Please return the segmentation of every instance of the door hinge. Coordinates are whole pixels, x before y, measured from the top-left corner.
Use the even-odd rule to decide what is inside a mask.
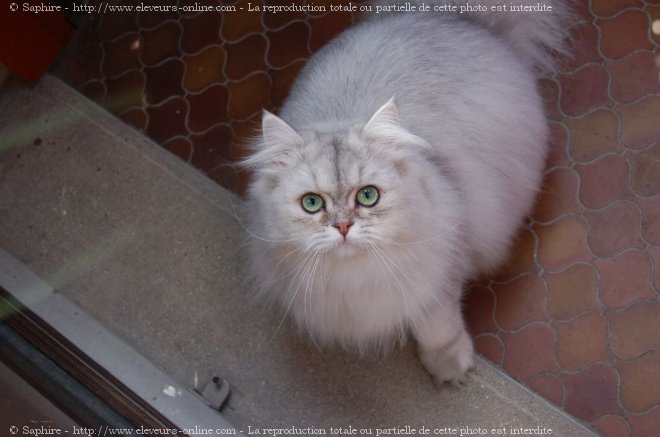
[[[215,376],[207,382],[201,390],[195,388],[194,392],[199,395],[208,406],[217,411],[220,411],[228,399],[230,391],[229,383],[218,376]]]

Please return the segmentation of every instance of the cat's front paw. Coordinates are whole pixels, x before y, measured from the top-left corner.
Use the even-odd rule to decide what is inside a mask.
[[[447,383],[456,386],[465,383],[468,371],[474,368],[474,353],[472,341],[465,331],[456,340],[456,341],[446,347],[429,350],[420,350],[420,359],[422,363],[429,372],[435,384],[439,387]]]

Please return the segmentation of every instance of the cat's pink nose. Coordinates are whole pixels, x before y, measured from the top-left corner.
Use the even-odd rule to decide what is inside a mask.
[[[343,223],[338,223],[333,225],[334,227],[338,229],[338,230],[343,237],[346,237],[347,233],[348,233],[349,229],[353,224],[352,222],[345,222]]]

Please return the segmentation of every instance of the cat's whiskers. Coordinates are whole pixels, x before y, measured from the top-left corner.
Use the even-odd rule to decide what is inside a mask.
[[[369,237],[382,243],[389,244],[397,246],[401,246],[416,245],[431,242],[439,238],[452,238],[447,236],[453,235],[453,231],[459,226],[459,223],[455,223],[455,224],[441,234],[437,234],[427,238],[419,240],[409,241],[402,242],[393,240],[389,238],[376,234],[370,234]]]
[[[381,254],[386,260],[388,260],[392,267],[396,269],[397,272],[409,282],[414,283],[415,279],[407,272],[403,269],[395,262],[391,258],[382,248],[380,248]],[[436,293],[431,293],[430,297],[431,297],[433,301],[437,304],[443,304],[441,300]],[[421,297],[421,296],[414,294],[413,293],[412,297]],[[422,304],[426,304],[426,302],[422,302]]]
[[[307,310],[307,299],[309,295],[309,305],[310,311],[313,311],[312,302],[313,291],[310,291],[310,286],[313,286],[316,273],[319,263],[323,259],[324,255],[323,252],[317,252],[313,266],[305,287],[304,300],[303,304],[304,312],[304,317],[307,330],[310,338],[319,351],[321,349],[315,339],[309,323],[308,315]]]
[[[405,313],[408,319],[410,315],[410,309],[407,298],[407,294],[401,282],[390,266],[392,262],[383,252],[378,246],[373,244],[369,244],[368,246],[370,250],[382,263],[389,272],[391,278],[395,281],[398,286],[402,296]],[[388,280],[388,285],[390,282]]]
[[[285,279],[295,273],[298,269],[299,265],[290,269],[280,269],[280,267],[286,259],[297,253],[307,253],[312,255],[320,250],[316,249],[319,245],[317,240],[323,236],[316,237],[314,235],[305,246],[300,246],[293,249],[288,252],[281,258],[279,260],[272,270],[273,270],[273,275],[271,275],[271,280],[263,282],[266,284],[273,284]],[[324,255],[328,252],[324,251],[319,251],[325,261]],[[279,277],[275,277],[280,270],[284,271]],[[324,284],[324,280],[322,278],[320,283]]]
[[[390,272],[392,277],[397,280],[400,276],[410,283],[415,283],[416,280],[404,269],[401,268],[391,257],[384,248],[375,243],[391,244],[397,246],[403,246],[407,243],[397,243],[381,236],[370,233],[364,236],[366,240],[372,240],[367,243],[367,249],[371,250],[377,250],[382,259],[386,260]],[[437,293],[432,293],[425,296],[430,299],[437,305],[445,305]],[[415,294],[406,294],[406,296],[421,297]],[[426,239],[416,243],[431,241],[433,239]],[[420,302],[424,305],[429,304],[426,302]],[[456,224],[453,228],[457,226]]]
[[[296,271],[296,267],[289,269],[283,269],[283,274],[278,277],[275,277],[280,270],[280,265],[288,258],[292,255],[298,252],[304,251],[305,247],[296,247],[285,254],[277,263],[272,270],[273,270],[273,274],[270,276],[274,279],[268,281],[264,281],[264,284],[271,285],[276,283],[290,276]]]
[[[299,263],[294,275],[294,280],[291,282],[296,282],[296,277],[298,277],[297,282],[296,288],[293,292],[289,291],[291,297],[288,303],[282,318],[275,331],[273,335],[273,339],[275,337],[281,328],[288,314],[295,299],[300,288],[301,284],[306,272],[311,265],[317,254],[312,253]]]
[[[290,290],[291,297],[278,326],[273,335],[274,338],[281,328],[297,296],[304,281],[306,289],[307,289],[310,283],[317,265],[317,260],[322,256],[322,252],[311,252],[304,260],[299,263],[294,275],[294,279],[291,283],[296,282],[296,286],[292,293]],[[307,318],[305,314],[305,320],[307,323]],[[316,343],[312,337],[312,342],[313,340],[315,345]],[[307,327],[309,331],[309,323]],[[311,336],[311,330],[309,332]],[[304,307],[305,302],[303,302]]]

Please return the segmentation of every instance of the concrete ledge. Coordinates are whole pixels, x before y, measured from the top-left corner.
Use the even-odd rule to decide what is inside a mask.
[[[272,314],[252,304],[249,291],[242,283],[242,264],[237,254],[242,228],[233,215],[233,206],[241,201],[54,78],[48,77],[35,89],[5,89],[0,99],[0,246],[25,262],[39,275],[183,385],[191,388],[216,374],[229,381],[233,389],[224,414],[231,423],[247,434],[257,428],[285,428],[295,431],[307,427],[330,431],[330,427],[382,429],[394,427],[390,434],[427,427],[432,435],[443,430],[467,431],[504,429],[509,436],[514,428],[565,436],[594,435],[591,431],[518,384],[481,359],[467,386],[457,389],[435,390],[410,345],[385,357],[360,358],[340,351],[317,351],[307,340],[297,337],[286,323],[278,330],[282,314]]]

